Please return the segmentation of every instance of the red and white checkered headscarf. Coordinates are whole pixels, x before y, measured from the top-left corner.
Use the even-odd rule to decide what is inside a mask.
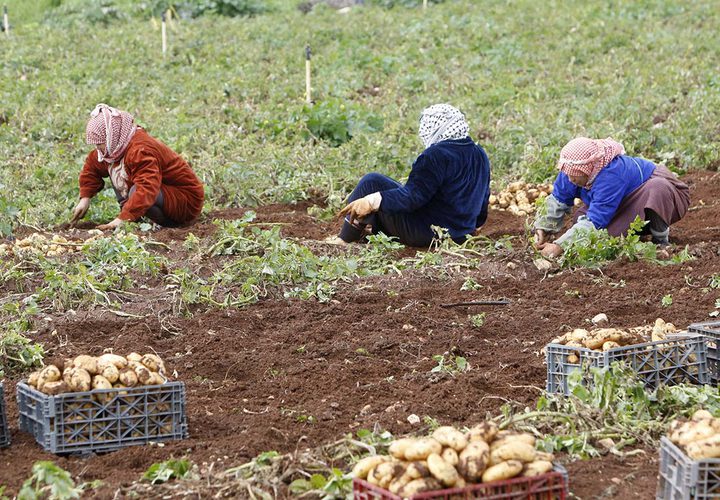
[[[97,145],[104,144],[107,150],[104,154],[98,151],[98,160],[113,163],[117,162],[124,154],[137,128],[133,116],[128,113],[101,103],[97,105],[91,113],[91,117],[87,124],[86,131],[86,144]]]
[[[602,169],[606,166],[617,156],[625,153],[623,145],[615,141],[611,138],[595,140],[583,137],[573,139],[562,148],[558,165],[560,170],[568,175],[574,175],[583,174],[588,176],[588,181],[587,186],[590,186]]]

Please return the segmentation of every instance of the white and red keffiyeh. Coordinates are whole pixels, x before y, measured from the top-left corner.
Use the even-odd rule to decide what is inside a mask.
[[[137,129],[133,116],[128,113],[104,104],[100,102],[91,113],[86,129],[86,143],[92,145],[105,145],[106,149],[104,153],[99,150],[97,151],[98,161],[109,163],[108,169],[113,187],[120,192],[123,197],[127,197],[127,174],[121,160],[129,144]]]
[[[448,104],[435,104],[425,109],[421,114],[419,128],[419,135],[426,148],[445,140],[456,140],[463,139],[468,136],[469,130],[469,126],[463,114],[456,108]]]
[[[572,140],[563,147],[560,154],[560,158],[558,162],[558,168],[567,175],[576,175],[583,174],[588,176],[588,181],[587,186],[590,186],[602,169],[606,166],[616,157],[626,153],[623,145],[615,141],[611,138],[595,140],[583,137],[579,137]]]

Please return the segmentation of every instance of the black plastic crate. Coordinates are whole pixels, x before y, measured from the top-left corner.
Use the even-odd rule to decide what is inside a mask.
[[[7,420],[5,408],[4,393],[3,381],[0,381],[0,448],[4,447],[9,446],[10,442],[10,435],[9,430],[7,424]]]
[[[656,498],[658,500],[707,500],[720,498],[720,459],[692,460],[678,447],[664,436],[661,440],[660,453],[659,480]]]
[[[673,385],[682,383],[707,384],[709,380],[706,340],[702,335],[671,335],[665,340],[615,348],[604,352],[585,348],[549,343],[546,348],[547,376],[547,392],[570,394],[568,386],[569,375],[578,370],[582,370],[582,385],[590,389],[594,383],[590,367],[605,368],[616,362],[622,362],[634,371],[647,387],[654,388],[662,384]]]
[[[713,321],[691,324],[688,328],[689,332],[700,334],[706,337],[707,349],[707,356],[710,379],[715,384],[720,383],[720,321]]]
[[[17,397],[20,429],[33,435],[39,444],[47,451],[58,454],[84,454],[111,451],[128,446],[143,445],[152,442],[183,439],[188,437],[185,409],[186,404],[185,387],[182,382],[169,382],[162,385],[147,386],[132,388],[97,390],[48,396],[23,383],[17,384]]]

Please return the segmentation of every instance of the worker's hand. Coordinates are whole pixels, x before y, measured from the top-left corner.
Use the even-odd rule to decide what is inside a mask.
[[[538,248],[542,248],[548,241],[548,236],[547,232],[541,229],[540,229],[535,232],[535,243]]]
[[[553,258],[559,257],[563,254],[563,250],[561,246],[557,244],[548,242],[542,245],[541,253],[544,257]]]
[[[104,231],[107,230],[113,230],[122,225],[125,222],[121,219],[117,218],[115,219],[109,223],[97,226],[96,229]]]
[[[90,198],[82,198],[73,210],[73,214],[72,218],[70,222],[72,226],[73,225],[80,221],[87,213],[90,205]]]
[[[349,220],[352,221],[357,219],[361,219],[376,211],[369,200],[365,198],[360,198],[350,203],[341,210],[338,215],[340,217],[348,214],[350,215]]]

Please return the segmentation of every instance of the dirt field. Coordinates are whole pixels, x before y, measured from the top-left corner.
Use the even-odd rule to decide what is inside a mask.
[[[575,271],[546,276],[534,267],[518,238],[523,234],[521,219],[493,211],[483,232],[493,238],[506,234],[517,236],[514,252],[491,258],[481,267],[440,279],[412,271],[344,284],[332,301],[267,300],[240,310],[200,312],[189,318],[158,319],[170,305],[154,299],[163,289],[163,281],[148,284],[150,290],[136,290],[144,299],[123,309],[143,315],[143,319],[118,317],[107,312],[81,312],[53,318],[33,336],[53,355],[68,356],[111,348],[118,352],[156,350],[187,385],[190,440],[128,449],[86,459],[56,457],[43,452],[30,436],[17,431],[17,411],[13,396],[16,380],[6,380],[7,403],[13,446],[0,452],[0,481],[16,492],[35,460],[54,460],[82,481],[103,480],[97,498],[112,498],[118,488],[130,486],[153,462],[183,456],[219,470],[243,463],[264,451],[275,450],[284,453],[328,443],[352,431],[377,425],[398,435],[419,430],[406,419],[411,414],[433,417],[443,424],[473,424],[508,400],[532,406],[545,384],[545,365],[540,350],[551,338],[603,311],[615,326],[637,326],[661,317],[682,327],[705,319],[713,307],[718,294],[702,292],[710,275],[719,271],[720,173],[700,172],[685,177],[692,189],[693,207],[687,217],[671,229],[671,240],[681,247],[687,244],[697,260],[678,266],[664,267],[641,263],[618,262],[599,271]],[[568,464],[571,491],[578,498],[654,498],[658,463],[655,449],[625,460],[612,456]],[[337,224],[316,222],[306,214],[307,205],[264,207],[258,210],[258,221],[283,223],[282,235],[317,240],[334,233]],[[430,375],[433,355],[449,352],[462,353],[472,369],[455,377]],[[153,237],[168,244],[172,258],[183,259],[182,242],[188,231],[202,237],[214,229],[208,221],[190,229],[158,231]],[[512,301],[509,306],[441,308],[441,304],[475,299],[504,297]],[[474,328],[468,324],[468,314],[487,311],[485,326]],[[465,276],[471,276],[484,287],[476,291],[459,291]],[[234,218],[242,210],[211,214],[215,217]],[[673,305],[661,308],[661,298],[672,292]],[[200,483],[194,487],[199,496],[212,496]],[[301,424],[299,416],[313,416]]]

